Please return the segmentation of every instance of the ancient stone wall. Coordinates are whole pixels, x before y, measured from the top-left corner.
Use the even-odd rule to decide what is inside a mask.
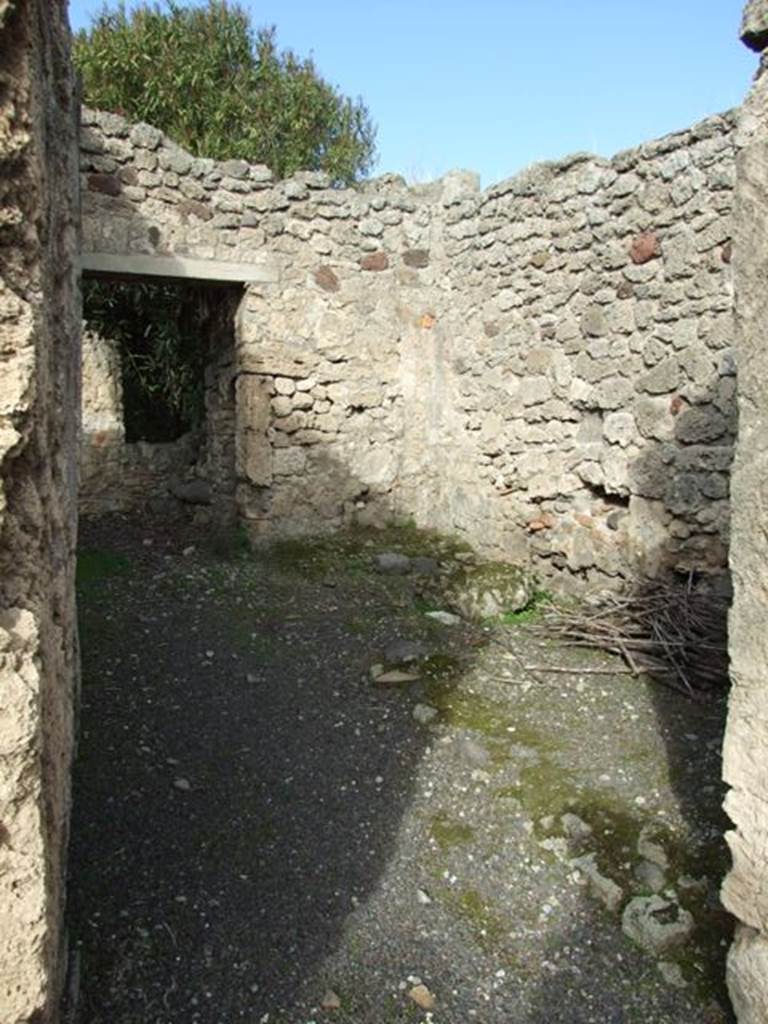
[[[724,751],[724,777],[730,787],[725,806],[735,828],[727,834],[734,862],[723,888],[724,903],[740,922],[728,962],[728,985],[740,1024],[761,1024],[768,1019],[768,640],[766,626],[768,619],[768,275],[768,50],[764,50],[759,74],[740,116],[740,149],[737,165],[734,224],[735,329],[739,376],[739,433],[733,476],[733,530],[731,560],[735,596],[730,617],[730,642],[732,687]],[[760,0],[747,6],[744,24],[745,40],[755,48],[768,46],[768,2]]]
[[[723,566],[728,538],[728,475],[735,432],[735,369],[731,347],[730,221],[734,167],[734,115],[728,114],[606,160],[578,155],[558,163],[540,165],[473,198],[452,203],[445,212],[445,254],[452,301],[447,323],[455,403],[460,419],[463,477],[452,492],[456,508],[445,523],[471,536],[479,527],[496,555],[531,553],[537,562],[567,569],[582,579],[655,571],[660,564],[692,569]]]
[[[391,175],[356,189],[330,189],[324,177],[310,173],[276,184],[263,166],[194,159],[147,125],[132,125],[113,115],[85,112],[82,140],[85,248],[93,264],[125,255],[164,261],[197,260],[254,273],[237,315],[238,505],[255,534],[298,533],[400,516],[463,535],[491,556],[532,563],[544,573],[566,569],[563,579],[603,581],[666,565],[697,569],[724,566],[728,539],[728,475],[735,432],[735,370],[731,351],[730,220],[734,166],[734,115],[725,115],[607,160],[583,156],[537,166],[480,194],[473,176],[456,172],[431,186],[410,189]]]
[[[67,835],[74,679],[74,550],[76,503],[76,427],[79,379],[79,301],[77,283],[77,184],[76,115],[64,0],[0,0],[0,65],[4,69],[0,103],[0,321],[2,325],[2,384],[0,388],[0,779],[0,1010],[4,1024],[41,1023],[57,1019],[64,953],[62,930],[64,859]]]

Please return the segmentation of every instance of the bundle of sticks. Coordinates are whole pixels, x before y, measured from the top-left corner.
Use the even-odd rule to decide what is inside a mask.
[[[705,578],[698,580],[692,574],[685,579],[643,581],[624,593],[603,595],[598,599],[575,606],[556,604],[548,606],[539,620],[527,628],[535,633],[555,640],[566,646],[599,649],[622,656],[630,674],[645,673],[693,698],[699,698],[707,691],[726,686],[728,681],[727,620],[730,596],[726,588]]]

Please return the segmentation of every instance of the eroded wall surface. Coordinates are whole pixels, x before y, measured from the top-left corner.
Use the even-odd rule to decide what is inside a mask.
[[[731,211],[734,168],[734,116],[724,115],[604,161],[580,156],[538,167],[446,210],[445,244],[454,301],[445,330],[451,341],[451,368],[465,456],[460,488],[453,487],[453,522],[470,535],[478,522],[497,553],[528,550],[538,562],[564,568],[582,579],[656,571],[659,565],[704,568],[723,565],[728,538],[728,475],[736,429],[735,368],[731,348]]]
[[[741,147],[737,165],[734,226],[735,325],[739,372],[739,433],[733,476],[733,531],[731,561],[734,583],[734,599],[730,619],[730,645],[732,686],[724,752],[724,777],[730,787],[725,806],[735,828],[727,834],[734,864],[723,886],[723,901],[740,922],[728,962],[729,990],[741,1024],[763,1024],[768,1018],[768,629],[768,344],[768,53],[762,53],[761,69],[741,114]],[[744,23],[746,41],[754,47],[768,45],[768,4],[761,0],[748,6]]]
[[[76,119],[65,4],[59,0],[0,0],[0,65],[3,69],[3,89],[0,95],[0,515],[0,915],[0,1013],[4,1024],[41,1023],[57,1019],[63,951],[62,932],[64,856],[67,834],[75,656],[74,635],[74,548],[76,501],[76,427],[79,379],[79,301],[77,287],[77,192]]]
[[[480,194],[473,176],[459,171],[430,186],[411,188],[390,175],[357,189],[330,189],[322,175],[307,174],[275,184],[266,168],[192,158],[150,126],[129,124],[117,116],[86,111],[81,141],[86,251],[92,254],[190,258],[259,268],[262,280],[248,286],[237,317],[238,497],[240,510],[257,536],[307,532],[400,516],[463,535],[489,555],[532,564],[579,586],[667,566],[716,569],[725,565],[729,525],[729,472],[736,426],[735,369],[731,348],[731,212],[735,151],[735,117],[729,113],[608,160],[584,156],[535,167]]]

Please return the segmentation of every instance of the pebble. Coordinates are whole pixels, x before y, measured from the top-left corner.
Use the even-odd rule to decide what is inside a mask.
[[[335,1010],[341,1008],[341,1000],[338,994],[332,990],[329,989],[324,995],[321,1002],[322,1009],[327,1010]]]
[[[420,679],[419,673],[417,673],[394,669],[394,670],[382,672],[373,677],[376,683],[382,685],[395,685],[408,682],[414,682]]]
[[[435,998],[425,984],[417,984],[408,991],[408,996],[421,1008],[425,1010],[431,1010],[435,1005]]]
[[[422,658],[426,655],[426,649],[424,645],[416,641],[404,640],[397,640],[390,643],[387,647],[385,653],[385,662],[392,665],[414,662]]]
[[[590,853],[570,861],[571,866],[577,868],[588,880],[590,892],[611,912],[618,912],[624,897],[623,890],[614,880],[602,874],[597,867],[595,853]]]
[[[191,783],[186,778],[180,777],[173,780],[173,786],[177,789],[183,791],[191,791]]]
[[[694,929],[694,920],[691,914],[672,899],[666,899],[658,895],[647,897],[636,897],[629,901],[622,914],[622,929],[627,936],[650,953],[657,955],[684,944],[690,937]]]
[[[416,556],[411,561],[411,568],[414,573],[421,575],[436,575],[439,571],[439,563],[433,558],[425,556]]]
[[[651,823],[642,827],[637,843],[637,851],[640,856],[665,871],[669,866],[669,860],[665,850],[659,840],[659,825]]]
[[[648,860],[644,860],[635,866],[634,873],[635,877],[641,884],[652,892],[657,893],[662,891],[666,884],[666,879],[664,871],[656,864]]]
[[[397,552],[384,552],[376,555],[374,561],[378,570],[383,573],[402,574],[408,573],[411,567],[411,560],[406,556]]]
[[[663,978],[671,987],[682,988],[686,987],[686,982],[682,970],[678,964],[670,961],[659,961],[657,965],[659,971]]]
[[[430,611],[425,613],[425,616],[446,626],[453,626],[460,625],[462,621],[461,617],[451,612],[440,610]]]
[[[437,718],[439,714],[439,710],[429,705],[419,703],[415,705],[412,712],[412,717],[419,723],[425,725],[429,724]]]
[[[560,821],[566,834],[573,839],[584,838],[592,834],[592,827],[577,815],[570,812],[561,815]]]

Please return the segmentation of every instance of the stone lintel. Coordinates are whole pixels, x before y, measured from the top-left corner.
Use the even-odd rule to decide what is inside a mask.
[[[191,258],[178,256],[158,256],[142,254],[114,254],[83,252],[81,256],[81,269],[91,275],[110,277],[150,277],[191,280],[213,283],[275,283],[278,278],[277,268],[272,264],[255,264]]]

